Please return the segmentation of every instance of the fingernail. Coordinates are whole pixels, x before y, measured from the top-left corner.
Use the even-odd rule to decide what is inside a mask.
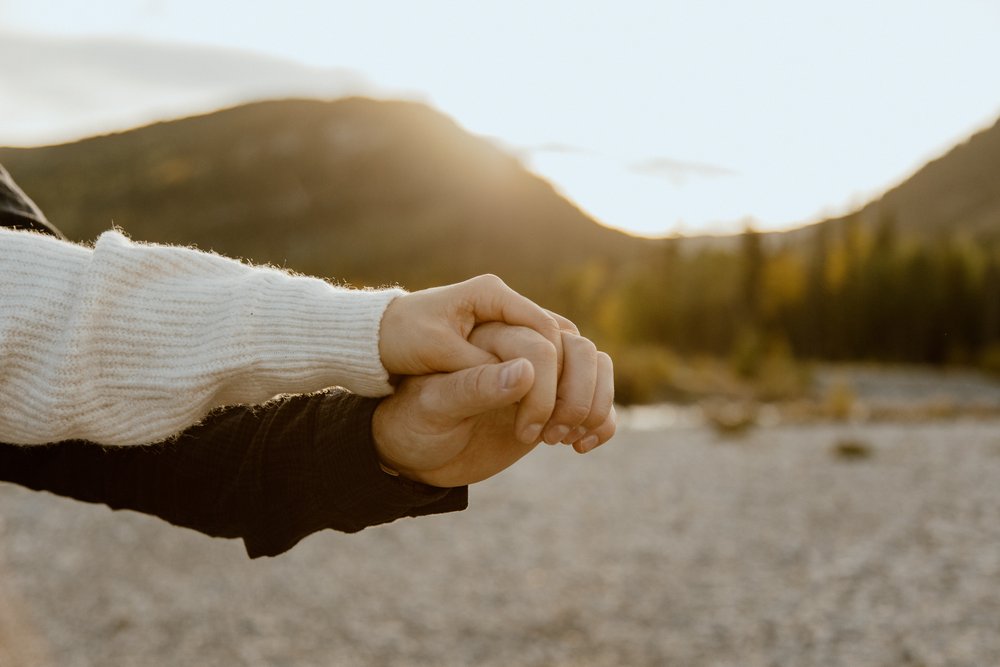
[[[514,388],[518,383],[524,368],[524,360],[517,360],[508,364],[502,368],[500,378],[501,390],[507,390]]]
[[[576,427],[561,441],[565,444],[571,444],[575,442],[581,438],[586,434],[586,429],[582,427]]]
[[[569,432],[569,427],[564,425],[557,425],[559,426],[550,427],[547,431],[545,441],[549,444],[556,444],[562,442],[563,438],[565,438]]]
[[[535,443],[538,439],[541,433],[543,426],[542,424],[531,424],[523,429],[522,434],[522,440],[526,443]]]
[[[580,449],[584,451],[584,452],[588,452],[597,446],[599,438],[595,435],[589,435],[583,439],[580,443]]]

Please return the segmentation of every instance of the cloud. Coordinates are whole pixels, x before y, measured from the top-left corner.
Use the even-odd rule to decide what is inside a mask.
[[[0,32],[0,62],[24,64],[0,68],[0,116],[5,120],[0,130],[0,143],[33,143],[74,138],[87,134],[117,130],[138,124],[264,98],[296,96],[327,97],[379,93],[362,75],[352,70],[311,68],[289,61],[243,51],[191,45],[146,42],[118,38],[90,39],[59,38]]]
[[[683,161],[669,158],[657,157],[635,162],[628,165],[629,170],[636,173],[666,178],[676,185],[681,185],[691,178],[717,178],[739,175],[736,171],[725,167],[704,163]]]
[[[705,163],[686,161],[663,157],[655,157],[629,162],[621,156],[605,154],[593,149],[573,144],[558,142],[550,142],[529,146],[519,147],[512,151],[521,158],[526,158],[543,153],[591,158],[609,164],[614,164],[618,167],[623,167],[628,172],[667,179],[677,187],[694,178],[710,179],[735,176],[740,175],[737,171],[721,166]]]
[[[530,147],[526,149],[528,152],[535,153],[578,154],[593,154],[591,150],[582,147],[564,143],[556,142],[550,142]]]

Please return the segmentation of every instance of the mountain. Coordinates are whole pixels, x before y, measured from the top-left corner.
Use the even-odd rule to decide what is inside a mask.
[[[525,293],[543,294],[575,267],[592,260],[623,267],[647,253],[651,243],[598,225],[509,155],[486,140],[467,133],[446,116],[418,103],[349,98],[335,101],[291,100],[262,102],[63,145],[24,149],[0,148],[0,160],[70,239],[91,240],[115,223],[137,240],[185,244],[359,284],[400,283],[412,289],[459,280],[483,272],[494,272]]]
[[[418,103],[351,98],[333,101],[289,100],[261,102],[62,145],[33,148],[0,148],[0,159],[55,223],[75,240],[91,240],[114,223],[139,240],[187,244],[361,285],[398,283],[412,289],[459,280],[483,272],[496,272],[516,288],[556,309],[568,305],[557,296],[572,291],[576,312],[585,312],[599,290],[661,251],[664,242],[635,238],[599,225],[507,153],[485,139],[470,134],[444,115]],[[851,217],[873,230],[886,218],[894,218],[899,235],[934,242],[943,237],[965,237],[980,242],[1000,241],[1000,121],[919,170],[913,176],[848,217],[823,221],[795,231],[764,235],[766,247],[807,242],[818,229],[842,226]],[[738,252],[739,237],[683,238],[678,246],[690,255],[705,250]]]
[[[826,220],[811,226],[775,236],[791,239],[807,235],[822,225],[836,228],[852,217],[869,229],[877,227],[883,220],[892,219],[900,235],[926,242],[934,242],[946,238],[962,238],[978,242],[1000,243],[1000,119],[993,126],[975,134],[940,157],[931,161],[903,182],[848,216]]]

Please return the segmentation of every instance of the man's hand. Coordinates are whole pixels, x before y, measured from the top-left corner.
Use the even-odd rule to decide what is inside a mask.
[[[518,403],[536,383],[535,365],[526,358],[516,358],[501,364],[491,363],[453,373],[405,378],[395,394],[381,401],[373,416],[373,434],[380,457],[384,463],[408,478],[439,487],[454,487],[481,481],[507,468],[534,448],[538,440],[526,443],[514,435]],[[595,363],[590,412],[579,421],[582,435],[570,432],[565,439],[583,454],[608,440],[615,432],[615,416],[610,391],[595,388],[613,386],[609,364]],[[505,356],[508,347],[524,337],[524,332],[500,325],[487,325],[475,334],[476,342]],[[568,359],[567,370],[578,360]],[[591,386],[589,381],[580,381],[582,386]],[[554,382],[548,391],[555,392]]]
[[[499,322],[526,327],[535,331],[558,352],[562,349],[560,324],[552,314],[511,289],[496,276],[483,275],[457,284],[423,290],[398,297],[390,303],[383,316],[380,328],[379,351],[383,365],[391,375],[420,375],[461,370],[497,361],[495,357],[469,342],[468,337],[477,324],[485,322]]]
[[[478,482],[501,471],[529,452],[536,445],[522,443],[513,436],[514,405],[530,388],[534,377],[531,364],[522,358],[502,364],[488,364],[454,373],[406,378],[396,392],[381,402],[373,415],[373,435],[380,458],[388,466],[408,478],[438,487],[454,487]]]

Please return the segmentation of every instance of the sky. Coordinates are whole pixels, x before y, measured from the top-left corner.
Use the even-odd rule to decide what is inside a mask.
[[[132,1],[0,0],[0,144],[27,145],[58,142],[261,98],[300,95],[331,97],[353,94],[422,100],[447,114],[468,130],[494,139],[602,223],[642,235],[729,233],[751,223],[759,229],[788,228],[847,211],[900,182],[927,161],[1000,118],[1000,4],[992,0],[845,0],[823,3],[782,0],[453,1],[354,0],[221,3],[214,0]]]

